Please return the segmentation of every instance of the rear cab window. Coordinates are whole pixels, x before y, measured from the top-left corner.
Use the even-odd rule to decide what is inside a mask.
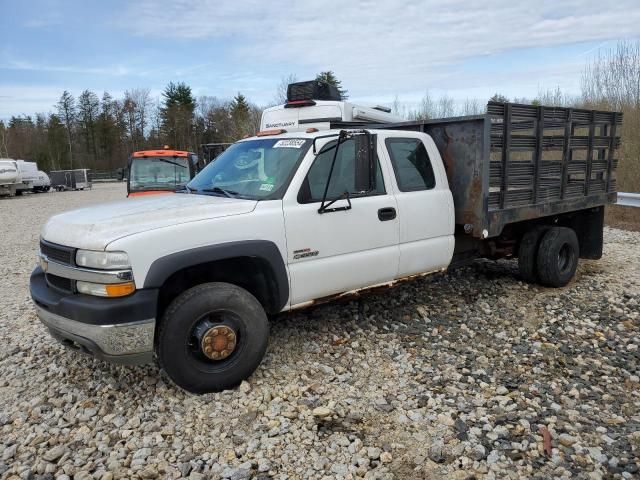
[[[391,161],[399,189],[403,192],[419,191],[433,189],[436,183],[434,173],[425,145],[420,139],[414,138],[387,138],[385,142]]]

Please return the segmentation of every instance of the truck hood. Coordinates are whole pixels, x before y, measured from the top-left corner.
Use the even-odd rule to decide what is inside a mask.
[[[103,250],[110,243],[120,238],[142,232],[178,224],[207,220],[222,217],[250,213],[255,209],[257,201],[191,194],[171,194],[173,195],[132,198],[126,200],[106,203],[70,211],[51,217],[42,230],[42,238],[49,242],[72,247],[95,250]]]

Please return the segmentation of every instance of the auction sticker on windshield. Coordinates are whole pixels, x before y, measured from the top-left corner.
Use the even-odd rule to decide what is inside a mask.
[[[305,141],[304,139],[284,139],[278,141],[274,144],[273,148],[300,148],[304,145]]]

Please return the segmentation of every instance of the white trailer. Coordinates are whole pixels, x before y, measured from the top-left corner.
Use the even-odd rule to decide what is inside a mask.
[[[16,189],[17,185],[20,181],[20,173],[16,161],[12,159],[4,158],[6,159],[0,159],[0,196],[14,196],[16,193]]]
[[[16,163],[21,179],[16,188],[16,194],[21,195],[25,191],[32,191],[39,179],[38,168],[36,162],[31,162],[23,160],[17,160]]]
[[[43,171],[38,171],[38,178],[34,181],[32,190],[34,193],[43,192],[48,192],[51,186],[51,182],[49,176]]]

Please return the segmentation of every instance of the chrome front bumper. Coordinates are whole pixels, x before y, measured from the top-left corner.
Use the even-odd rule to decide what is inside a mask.
[[[151,362],[153,358],[155,319],[151,319],[127,323],[107,325],[95,325],[84,323],[57,315],[43,308],[36,304],[37,315],[43,324],[48,327],[53,336],[67,346],[71,347],[110,362],[126,364],[142,364]]]

